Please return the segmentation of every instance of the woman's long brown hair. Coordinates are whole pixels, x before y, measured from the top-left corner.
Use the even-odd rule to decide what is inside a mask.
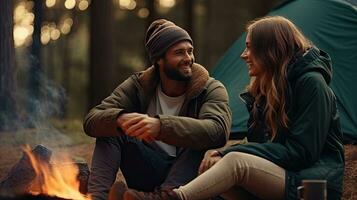
[[[257,65],[261,69],[262,73],[257,76],[252,78],[250,84],[246,89],[255,97],[255,102],[253,106],[253,116],[254,120],[253,127],[257,126],[258,118],[258,105],[265,103],[264,111],[265,115],[265,122],[270,129],[272,139],[274,139],[277,133],[279,127],[285,128],[289,128],[289,119],[287,115],[287,104],[286,100],[287,90],[287,68],[292,59],[297,55],[302,55],[307,49],[311,47],[311,43],[304,36],[292,22],[285,18],[280,16],[274,16],[270,17],[266,17],[252,22],[247,28],[247,34],[250,40],[250,48],[252,55],[256,61]]]

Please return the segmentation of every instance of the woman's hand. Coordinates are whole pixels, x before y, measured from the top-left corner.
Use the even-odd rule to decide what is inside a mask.
[[[199,169],[199,174],[201,174],[207,170],[220,160],[222,158],[217,150],[208,150],[205,154],[205,155],[202,161],[201,162]]]

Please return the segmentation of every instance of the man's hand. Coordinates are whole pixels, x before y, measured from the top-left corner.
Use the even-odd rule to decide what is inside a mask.
[[[128,135],[128,136],[135,137],[141,140],[146,140],[144,141],[150,142],[154,140],[158,136],[160,132],[160,128],[161,124],[159,119],[151,117],[145,114],[135,113],[125,113],[121,115],[120,115],[117,120],[118,125],[123,129],[124,133]]]
[[[201,162],[199,169],[199,174],[201,174],[207,170],[220,160],[222,158],[218,152],[219,151],[213,150],[208,150],[205,154],[204,158],[203,159]]]

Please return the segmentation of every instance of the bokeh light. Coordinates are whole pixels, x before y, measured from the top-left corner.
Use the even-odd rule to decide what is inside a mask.
[[[55,29],[52,29],[50,35],[52,40],[56,40],[59,39],[61,33],[57,28],[53,28]]]
[[[159,0],[159,5],[166,8],[173,8],[171,7],[175,6],[176,2],[175,0]]]
[[[76,1],[74,0],[66,0],[64,5],[66,5],[64,6],[68,9],[73,9],[75,7],[76,3]]]
[[[14,12],[14,20],[15,24],[20,22],[25,16],[28,11],[27,11],[24,3],[22,2],[16,6]]]
[[[86,0],[81,0],[78,5],[79,10],[83,11],[87,9],[89,5],[89,2]]]
[[[48,44],[51,38],[50,33],[50,29],[48,25],[44,25],[43,27],[42,25],[41,32],[41,43],[44,45]]]
[[[13,18],[14,16],[14,23],[13,34],[15,47],[28,46],[32,41],[32,36],[34,29],[33,25],[34,21],[34,17],[35,17],[33,13],[28,10],[31,10],[33,6],[34,5],[26,2],[21,2],[15,6],[14,13]]]
[[[139,10],[137,14],[138,14],[138,17],[143,18],[147,18],[149,15],[150,14],[148,9],[146,8],[143,8],[139,9]]]
[[[137,4],[135,0],[118,0],[119,6],[121,9],[134,10],[136,8]]]
[[[119,0],[119,5],[122,7],[126,7],[124,8],[128,7],[131,1],[132,0]]]
[[[49,8],[53,7],[56,3],[56,0],[46,0],[46,2],[45,3],[48,8]]]
[[[15,45],[16,47],[21,46],[25,43],[26,39],[29,35],[30,34],[28,30],[24,27],[23,26],[15,25],[14,28],[14,39]]]
[[[63,21],[61,25],[60,30],[62,34],[68,34],[71,30],[71,28],[73,24],[73,20],[71,18],[67,18],[64,20]]]

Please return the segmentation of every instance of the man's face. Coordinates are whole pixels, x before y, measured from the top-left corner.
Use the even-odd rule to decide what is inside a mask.
[[[192,75],[192,65],[194,61],[193,48],[193,47],[190,42],[186,41],[182,41],[175,44],[169,48],[166,52],[165,56],[158,61],[158,63],[167,77],[172,80],[181,81],[189,81]]]

